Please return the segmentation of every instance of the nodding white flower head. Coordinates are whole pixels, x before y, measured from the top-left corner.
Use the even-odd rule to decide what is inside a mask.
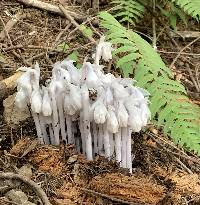
[[[93,105],[93,106],[94,119],[95,123],[100,124],[106,123],[105,122],[107,118],[107,110],[104,104],[102,99],[98,99]]]
[[[128,125],[131,127],[132,131],[137,132],[141,131],[143,125],[141,117],[140,109],[134,106],[132,106],[131,112],[129,114]]]
[[[104,84],[109,85],[115,80],[116,80],[115,76],[113,74],[109,73],[107,74],[102,76],[102,79],[101,79]]]
[[[113,104],[114,100],[112,91],[110,87],[107,87],[106,92],[106,101],[107,105],[109,105]]]
[[[35,89],[37,90],[33,90],[33,92],[32,92],[30,101],[31,103],[31,107],[32,111],[36,113],[40,113],[42,110],[42,97],[39,89]]]
[[[32,91],[32,87],[30,77],[30,71],[26,71],[28,72],[23,73],[21,77],[17,80],[17,89],[19,90],[23,89],[23,90],[30,98]]]
[[[117,99],[124,99],[128,97],[129,95],[128,91],[124,88],[124,86],[120,84],[116,81],[113,81],[113,83],[111,85],[114,90],[114,97]]]
[[[119,124],[120,127],[127,127],[128,123],[128,118],[129,116],[127,111],[123,103],[123,101],[119,101],[117,107],[117,117]]]
[[[61,66],[62,68],[67,70],[69,72],[70,76],[71,82],[76,85],[79,85],[80,81],[80,74],[79,70],[75,67],[73,63],[75,61],[73,61],[69,59],[66,59],[61,62]]]
[[[24,88],[20,88],[17,93],[15,99],[15,105],[21,110],[23,110],[27,108],[28,100],[28,98],[27,93],[22,89]]]
[[[119,124],[115,113],[114,111],[115,111],[114,107],[110,106],[108,106],[107,121],[107,128],[109,132],[113,133],[117,133],[119,128]]]
[[[71,103],[76,111],[77,111],[81,110],[82,106],[82,104],[81,91],[79,87],[72,84],[70,84],[70,91],[69,95],[71,102]]]
[[[101,58],[105,61],[108,61],[112,59],[112,52],[114,49],[112,48],[112,44],[109,42],[105,42],[105,36],[102,36],[100,39],[99,44],[97,45],[95,57],[95,64],[99,65],[99,62]]]
[[[82,80],[81,78],[82,83],[85,82],[86,82],[87,87],[89,88],[93,88],[98,87],[99,83],[99,79],[97,75],[94,71],[92,64],[88,62],[86,62],[85,64],[84,62],[82,69],[81,68],[82,72]]]
[[[64,101],[64,110],[67,115],[75,115],[76,114],[78,110],[77,105],[72,103],[71,98],[68,94],[66,96],[65,94]]]
[[[51,116],[52,112],[52,105],[51,100],[49,95],[48,90],[46,87],[42,87],[43,93],[42,109],[42,112],[45,117],[50,116]]]
[[[140,106],[141,115],[142,125],[142,126],[146,126],[148,122],[151,118],[151,113],[146,103],[142,103]]]

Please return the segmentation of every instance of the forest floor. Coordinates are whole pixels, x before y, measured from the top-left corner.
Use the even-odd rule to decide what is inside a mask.
[[[15,204],[43,204],[45,200],[41,197],[39,189],[29,182],[23,183],[23,177],[32,180],[44,190],[51,204],[59,205],[84,204],[103,204],[174,205],[200,205],[200,160],[197,156],[178,147],[169,139],[163,136],[162,132],[150,125],[146,131],[133,135],[133,174],[129,174],[128,170],[120,168],[113,160],[109,161],[97,155],[93,162],[88,162],[83,155],[77,153],[73,145],[67,145],[63,144],[58,147],[39,145],[36,139],[36,133],[33,122],[28,113],[20,113],[13,105],[13,94],[16,90],[10,90],[5,93],[0,92],[0,204],[4,205]],[[37,61],[41,65],[42,80],[48,79],[53,63],[65,58],[72,53],[78,57],[78,63],[82,63],[85,56],[90,56],[95,44],[82,35],[72,22],[61,15],[38,9],[32,6],[28,6],[13,0],[0,0],[0,81],[16,74],[16,69],[22,66],[32,66]],[[188,36],[185,38],[175,35],[169,27],[162,27],[167,24],[166,19],[159,17],[159,22],[156,26],[158,36],[157,43],[157,48],[166,64],[171,66],[176,80],[184,84],[192,102],[200,105],[200,41],[194,41],[197,37]],[[90,9],[86,1],[74,1],[74,5],[66,0],[61,1],[72,11],[72,15],[79,24],[87,19],[86,25],[93,30],[95,39],[99,40],[99,32],[103,32],[98,25],[98,20],[91,17],[95,16],[95,11]],[[148,15],[136,26],[135,30],[148,36],[152,36],[152,23]],[[200,25],[190,18],[187,28],[181,24],[176,26],[178,31],[200,32]],[[107,1],[100,1],[100,10],[106,10],[110,8]],[[57,6],[60,0],[41,0]],[[21,179],[15,176],[7,177],[1,173],[14,173],[21,176]],[[111,72],[119,75],[112,65]],[[179,55],[176,61],[172,64],[177,55]],[[19,120],[26,119],[19,124]]]

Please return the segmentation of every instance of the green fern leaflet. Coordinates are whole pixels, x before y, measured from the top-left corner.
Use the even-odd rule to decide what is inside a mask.
[[[117,5],[116,10],[115,8],[117,14],[113,15],[116,17],[118,17],[120,22],[127,22],[129,24],[134,25],[143,17],[144,9],[145,11],[144,6],[135,0],[113,0],[110,2],[116,5]]]
[[[200,19],[200,0],[170,0],[173,2],[181,8],[187,13],[193,17],[197,19]]]
[[[171,136],[174,142],[200,155],[200,108],[189,101],[189,99],[186,94],[186,91],[183,85],[173,80],[172,72],[166,66],[158,54],[153,49],[150,44],[143,39],[135,32],[128,30],[119,23],[113,16],[106,12],[99,13],[101,20],[101,26],[107,29],[107,39],[111,42],[117,45],[118,48],[115,50],[115,54],[118,58],[116,65],[120,67],[126,78],[130,74],[134,74],[137,81],[137,85],[147,89],[151,95],[151,103],[150,108],[155,124],[159,127],[163,127],[164,133]],[[131,63],[135,66],[130,67]],[[127,66],[123,66],[125,63]]]

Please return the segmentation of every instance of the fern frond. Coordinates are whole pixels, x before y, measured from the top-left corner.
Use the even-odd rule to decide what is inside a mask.
[[[139,19],[143,17],[144,9],[145,11],[144,6],[135,0],[113,0],[110,2],[116,5],[117,5],[116,14],[114,16],[119,18],[119,22],[128,22],[128,24],[130,24],[135,25],[139,20]]]
[[[159,127],[163,127],[164,133],[171,136],[175,143],[179,144],[200,155],[200,109],[189,101],[184,86],[176,81],[173,80],[172,72],[166,66],[158,54],[153,49],[150,44],[143,39],[136,33],[125,28],[111,15],[103,11],[99,16],[101,17],[102,21],[101,25],[107,29],[107,39],[116,44],[118,47],[115,52],[116,56],[120,56],[116,63],[118,67],[120,67],[126,77],[130,74],[135,74],[135,78],[137,81],[137,85],[147,89],[151,95],[151,100],[150,108],[155,124]]]
[[[181,8],[187,13],[193,17],[197,19],[200,19],[200,1],[198,0],[170,0],[173,2]]]

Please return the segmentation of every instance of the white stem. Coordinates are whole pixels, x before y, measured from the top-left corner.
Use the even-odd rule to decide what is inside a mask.
[[[81,111],[80,114],[79,127],[81,135],[82,147],[82,152],[85,156],[86,154],[86,145],[84,132],[83,125],[83,114]]]
[[[49,142],[49,138],[46,131],[46,124],[44,118],[41,114],[39,114],[39,118],[41,127],[41,132],[42,130],[44,144],[48,144],[47,145],[51,142]]]
[[[32,112],[32,114],[35,124],[37,133],[38,139],[42,144],[44,144],[42,132],[40,124],[39,118],[37,113]]]
[[[122,132],[121,136],[122,134],[122,158],[121,162],[122,160],[121,166],[124,168],[128,168],[126,167],[126,163],[127,157],[126,159],[127,155],[126,157],[127,142],[127,136],[128,132],[127,134],[127,128],[126,127],[122,127],[121,132]]]
[[[89,92],[87,86],[86,86],[82,88],[82,96],[83,112],[83,128],[85,136],[86,146],[86,156],[88,160],[93,160],[92,149],[92,141],[90,129],[90,123],[89,118],[90,120],[89,111],[90,107],[89,98]]]
[[[97,143],[98,137],[97,126],[95,122],[92,122],[93,137],[94,151],[95,154],[98,154],[98,148]]]
[[[129,168],[130,172],[131,174],[132,172],[132,162],[131,147],[131,134],[132,132],[129,126],[127,129],[127,158],[126,167]]]
[[[115,134],[115,145],[116,159],[117,162],[120,163],[121,166],[121,154],[122,150],[121,146],[122,148],[121,144],[122,146],[121,135],[121,128],[118,129],[120,130],[116,133]]]
[[[110,156],[113,156],[114,152],[114,144],[113,133],[110,133],[109,131],[109,136],[110,150]]]
[[[107,129],[107,123],[104,123],[103,128],[104,138],[104,142],[103,140],[104,144],[103,142],[105,151],[105,157],[106,157],[110,160],[111,153],[110,144],[109,140],[110,141],[109,133]]]
[[[80,138],[79,137],[75,137],[75,143],[77,152],[80,153]]]
[[[104,136],[103,131],[103,126],[104,125],[100,124],[97,126],[99,127],[98,134],[98,154],[101,155],[103,154],[103,140]]]
[[[58,111],[59,115],[60,124],[61,132],[62,140],[65,141],[66,141],[66,137],[65,122],[64,114],[63,103],[63,97],[62,93],[58,93],[57,98]]]
[[[72,120],[70,115],[66,115],[65,117],[66,117],[67,132],[68,140],[68,144],[74,144],[75,142],[74,137],[72,131]]]
[[[52,122],[54,133],[55,145],[59,145],[60,144],[59,135],[59,128],[58,113],[56,99],[55,88],[51,93],[52,104],[53,116],[53,124]]]
[[[52,127],[52,124],[49,124],[49,128],[50,138],[51,144],[55,145],[55,139]]]

